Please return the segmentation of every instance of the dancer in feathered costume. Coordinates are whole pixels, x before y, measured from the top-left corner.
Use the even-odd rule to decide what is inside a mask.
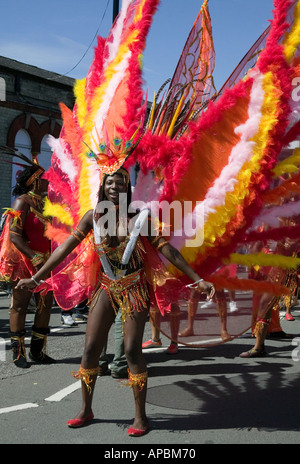
[[[44,235],[45,225],[49,220],[43,216],[43,196],[47,191],[48,183],[43,177],[44,169],[35,162],[11,149],[4,147],[0,147],[1,156],[5,154],[18,159],[17,165],[23,169],[19,173],[12,193],[16,198],[11,208],[7,208],[5,213],[6,219],[5,225],[0,238],[0,280],[9,283],[12,293],[10,308],[10,331],[14,365],[20,368],[25,368],[29,367],[27,360],[25,345],[25,320],[30,300],[32,296],[31,292],[20,291],[16,287],[19,280],[33,275],[49,257],[50,251],[50,241]],[[35,296],[37,308],[32,329],[29,357],[35,362],[48,364],[55,361],[46,354],[46,344],[53,297],[50,292],[44,298],[37,292]]]
[[[195,61],[187,66],[193,41],[191,36],[163,102],[155,102],[144,132],[145,105],[142,101],[140,58],[151,19],[159,0],[123,1],[122,10],[107,40],[99,39],[94,62],[86,79],[75,84],[76,102],[73,112],[62,106],[64,126],[59,140],[51,140],[53,151],[52,168],[48,174],[51,188],[46,212],[55,219],[47,232],[55,247],[74,229],[72,236],[54,252],[47,264],[34,277],[34,281],[21,281],[19,285],[32,288],[65,256],[65,260],[55,270],[50,278],[38,288],[53,288],[58,303],[66,309],[73,307],[75,303],[96,293],[97,299],[89,321],[92,326],[98,302],[107,297],[111,306],[124,308],[124,313],[148,302],[147,291],[164,314],[173,300],[179,298],[185,285],[201,276],[214,283],[218,290],[252,290],[280,295],[288,292],[286,287],[273,283],[226,277],[217,273],[222,266],[233,263],[251,266],[255,264],[293,268],[299,264],[299,259],[284,256],[246,255],[237,254],[238,246],[250,242],[254,220],[265,222],[267,213],[273,215],[272,184],[278,173],[280,152],[300,134],[299,109],[292,101],[293,79],[298,74],[300,1],[280,0],[275,1],[274,19],[266,39],[266,43],[255,66],[233,86],[227,85],[219,96],[215,95],[211,74],[214,54],[206,0],[190,34],[197,33],[199,47]],[[101,242],[102,236],[98,221],[103,213],[96,208],[100,184],[105,195],[113,200],[107,182],[114,184],[114,191],[126,193],[128,189],[128,175],[120,167],[130,168],[136,161],[140,164],[140,172],[133,197],[142,201],[152,209],[153,228],[158,232],[152,244],[142,235],[132,261],[125,262],[122,247],[114,250]],[[140,388],[146,381],[146,375],[141,371],[142,361],[129,357],[132,368],[130,378],[137,399],[137,414],[133,434],[143,434],[148,426],[144,411],[145,387],[140,393]],[[78,376],[85,381],[86,391],[92,390],[97,372],[91,365],[91,352],[95,366],[97,349],[91,343],[90,337]],[[142,261],[145,274],[134,282],[127,282],[130,272],[113,284],[107,277],[113,266],[116,277],[130,269],[138,270]],[[179,224],[174,220],[163,222],[164,203],[178,202],[182,206]],[[84,409],[70,426],[80,426],[92,417],[90,400],[85,392]],[[179,255],[172,259],[173,247],[179,249],[188,264],[177,266]],[[130,318],[125,314],[125,339],[131,330]],[[140,328],[144,321],[145,311],[136,312]],[[136,343],[141,344],[141,330],[131,353],[139,354]],[[200,281],[198,288],[209,291],[210,285]],[[152,203],[156,199],[160,206],[155,210]],[[161,260],[170,257],[171,265]],[[192,208],[184,210],[187,200]],[[162,252],[159,257],[154,245]],[[190,235],[194,223],[197,229]],[[287,235],[296,233],[293,228]],[[94,227],[94,237],[89,232]],[[75,251],[75,241],[80,242]],[[204,52],[207,57],[203,66]],[[286,188],[294,189],[290,183]]]
[[[236,254],[237,244],[243,244],[253,239],[249,231],[256,216],[257,223],[268,219],[260,218],[259,213],[276,216],[280,212],[269,207],[283,194],[270,188],[289,163],[297,163],[297,155],[281,165],[279,156],[285,146],[297,137],[299,128],[297,122],[298,106],[292,99],[293,79],[297,75],[298,31],[297,1],[277,2],[272,25],[262,35],[216,97],[213,82],[214,53],[207,1],[204,3],[190,34],[165,99],[153,105],[147,125],[147,130],[136,148],[124,163],[128,168],[138,159],[141,169],[132,198],[149,203],[156,201],[178,202],[182,205],[183,219],[177,227],[183,231],[165,228],[164,233],[171,231],[170,242],[178,248],[198,273],[208,275],[222,289],[266,291],[282,295],[288,291],[285,287],[263,282],[223,278],[220,274],[211,275],[227,261],[249,266],[271,260],[273,265],[294,268],[298,265],[298,260],[263,255],[248,256]],[[99,141],[97,123],[91,121],[105,118],[105,132],[101,146],[105,146],[105,134],[127,132],[121,139],[131,143],[132,134],[139,129],[135,137],[136,142],[142,132],[141,119],[144,113],[138,61],[125,72],[126,46],[132,37],[127,31],[118,36],[127,11],[124,3],[118,23],[112,30],[107,42],[100,38],[94,62],[86,79],[77,83],[75,90],[77,98],[73,113],[62,106],[65,125],[59,140],[50,139],[54,151],[52,168],[48,174],[50,184],[49,203],[46,210],[49,215],[56,217],[60,224],[56,227],[55,219],[47,235],[53,239],[53,247],[64,238],[87,210],[94,206],[99,183],[98,173],[86,155]],[[97,282],[92,248],[85,241],[72,257],[74,274],[66,273],[63,279],[53,279],[54,293],[59,304],[66,309],[72,308],[76,302],[90,296]],[[137,90],[126,100],[123,94],[125,85],[118,86],[125,76],[129,86]],[[164,279],[156,278],[156,301],[169,287],[163,288]],[[251,53],[260,57],[244,79],[239,78],[252,63],[248,58]],[[295,176],[282,184],[283,191],[292,191],[297,181]],[[200,224],[194,237],[184,235],[188,224]],[[291,215],[298,204],[285,205],[285,215]],[[117,123],[124,113],[127,125],[120,124],[120,131],[116,131]],[[187,280],[171,267],[172,272],[186,285]],[[138,115],[133,128],[129,131],[133,115]],[[116,101],[120,103],[117,114],[113,116]],[[193,205],[187,212],[184,208],[189,202]],[[247,330],[248,326],[244,325],[237,333]],[[289,228],[289,234],[297,232],[295,228]]]
[[[148,29],[159,0],[123,1],[123,8],[106,41],[100,40],[95,60],[87,78],[76,86],[77,100],[73,113],[63,107],[64,126],[60,140],[56,144],[51,171],[47,174],[51,184],[56,186],[55,193],[50,189],[50,201],[46,209],[47,213],[60,219],[60,224],[53,224],[48,233],[55,245],[68,231],[68,226],[74,229],[67,239],[57,247],[45,265],[30,279],[20,280],[18,288],[54,289],[58,303],[62,305],[66,301],[73,306],[74,300],[92,296],[86,332],[86,341],[80,369],[74,376],[82,380],[83,405],[77,417],[67,422],[70,427],[80,427],[92,418],[92,398],[99,366],[99,357],[117,312],[121,310],[124,326],[124,345],[129,368],[128,373],[128,383],[133,388],[136,411],[134,422],[127,432],[132,436],[145,435],[149,427],[145,409],[147,378],[146,364],[142,352],[142,339],[154,285],[152,271],[170,281],[171,288],[157,297],[161,306],[165,308],[170,304],[178,280],[163,273],[157,250],[193,282],[197,289],[213,296],[214,286],[203,280],[187,263],[176,249],[162,236],[160,224],[152,223],[148,208],[130,214],[131,200],[131,186],[128,172],[123,166],[137,146],[143,130],[145,106],[142,102],[140,56],[143,50]],[[62,170],[74,180],[68,192]],[[55,269],[56,273],[46,282],[40,281]],[[102,60],[99,64],[100,49]],[[53,203],[56,197],[60,202]],[[155,269],[157,262],[160,269]]]

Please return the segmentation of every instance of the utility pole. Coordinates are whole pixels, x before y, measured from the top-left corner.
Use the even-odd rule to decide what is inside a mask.
[[[119,0],[113,0],[113,22],[114,22],[119,12]]]

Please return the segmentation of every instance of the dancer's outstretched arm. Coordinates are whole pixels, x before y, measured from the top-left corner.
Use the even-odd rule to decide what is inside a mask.
[[[32,289],[36,287],[40,282],[42,280],[49,276],[51,271],[57,267],[76,247],[80,243],[84,236],[86,236],[93,226],[93,213],[91,209],[84,216],[80,222],[78,226],[79,232],[75,231],[54,251],[48,260],[37,272],[32,278],[28,279],[21,279],[18,283],[16,287],[18,289]]]
[[[181,253],[162,237],[154,243],[154,244],[164,256],[175,266],[186,275],[194,282],[197,282],[197,289],[201,292],[207,292],[208,298],[212,298],[215,292],[215,289],[212,283],[207,282],[200,277],[185,260]]]

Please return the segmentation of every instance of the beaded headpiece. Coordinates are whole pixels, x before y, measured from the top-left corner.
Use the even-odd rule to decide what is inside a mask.
[[[30,186],[32,184],[45,172],[43,168],[39,166],[39,167],[30,177],[26,182],[25,186]]]
[[[86,153],[87,157],[95,160],[102,175],[107,174],[112,175],[121,168],[129,155],[131,154],[138,144],[142,136],[140,136],[134,144],[134,140],[140,129],[141,123],[130,139],[124,142],[120,137],[116,136],[113,139],[111,144],[106,129],[105,134],[106,141],[97,142],[93,136],[92,139],[93,143],[97,150],[90,148],[88,144],[84,141],[83,142],[88,149]],[[96,131],[98,140],[100,139],[97,131]]]
[[[26,156],[15,149],[5,146],[0,146],[0,153],[1,153],[15,157],[16,157],[27,164],[14,162],[11,163],[24,168],[25,168],[29,166],[37,168],[34,172],[29,178],[26,182],[25,186],[29,186],[45,172],[44,167],[40,166],[36,157],[35,155],[32,160],[30,159]]]

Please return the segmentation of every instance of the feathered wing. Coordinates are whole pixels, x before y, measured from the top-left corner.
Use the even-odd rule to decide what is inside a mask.
[[[159,4],[159,0],[124,0],[120,13],[113,25],[106,40],[99,36],[94,59],[86,78],[76,82],[74,90],[75,96],[75,104],[72,111],[62,104],[63,127],[59,139],[50,138],[49,142],[53,152],[51,167],[47,173],[49,184],[49,199],[45,208],[45,213],[53,218],[52,224],[49,228],[47,234],[52,240],[53,250],[63,241],[77,225],[84,214],[96,205],[101,179],[101,175],[94,154],[99,154],[100,161],[109,166],[114,166],[118,161],[123,162],[125,158],[117,161],[111,152],[101,153],[101,146],[116,146],[120,141],[134,145],[140,136],[145,110],[143,102],[142,75],[141,57],[145,46],[147,34],[154,14]],[[88,236],[65,261],[56,269],[55,274],[65,268],[65,278],[61,280],[52,278],[52,284],[58,303],[66,309],[70,309],[74,304],[90,294],[95,283],[95,269],[90,264],[94,262],[95,255]],[[66,267],[71,262],[75,273]],[[83,285],[78,281],[83,278]],[[72,290],[77,286],[73,296]]]
[[[141,169],[138,176],[133,196],[136,200],[151,201],[162,199],[161,194],[163,188],[161,182],[164,178],[164,190],[172,185],[173,179],[169,176],[176,176],[181,147],[180,143],[176,143],[190,118],[200,113],[216,95],[216,91],[213,79],[213,74],[215,63],[215,53],[212,35],[211,22],[208,7],[208,0],[205,0],[193,25],[186,42],[174,73],[173,77],[164,83],[155,96],[148,119],[145,133],[135,153],[135,158],[139,162]],[[166,176],[170,179],[167,187]],[[153,170],[157,176],[151,175]],[[165,173],[165,166],[169,168]],[[169,84],[167,90],[165,90],[167,84]]]
[[[297,117],[298,106],[292,101],[293,79],[297,72],[297,62],[299,34],[299,2],[282,0],[277,2],[271,27],[268,31],[266,44],[255,65],[244,78],[225,90],[216,100],[210,102],[206,111],[202,111],[197,119],[189,121],[186,131],[178,138],[172,139],[164,133],[158,136],[149,132],[145,135],[141,145],[146,147],[140,157],[141,165],[160,173],[162,181],[159,193],[159,200],[171,202],[177,200],[184,206],[185,201],[192,201],[192,213],[183,213],[183,234],[173,233],[171,240],[175,247],[179,248],[185,257],[201,274],[207,276],[214,272],[232,252],[238,243],[243,243],[246,232],[263,206],[262,196],[270,189],[274,179],[274,170],[284,147],[299,135],[299,125]],[[198,233],[192,236],[190,228],[184,226],[186,220],[191,224],[198,225]]]
[[[209,147],[209,154],[214,153],[213,157],[222,160],[218,167],[219,173],[204,194],[201,207],[204,216],[203,243],[199,249],[183,246],[182,251],[186,258],[195,264],[201,274],[209,275],[227,258],[232,261],[230,255],[243,240],[245,234],[263,207],[262,196],[270,189],[274,182],[276,167],[280,160],[280,156],[286,145],[286,136],[290,125],[294,123],[296,108],[291,108],[296,55],[299,49],[299,1],[277,1],[274,13],[274,18],[265,46],[255,66],[248,73],[246,77],[224,93],[201,117],[190,129],[191,136],[197,131],[200,136],[193,147],[199,155],[194,156],[199,160],[198,173],[202,168],[201,160],[211,141],[203,142],[202,135],[210,139],[215,134],[216,147]],[[184,191],[180,185],[174,198],[182,198]],[[208,130],[202,131],[204,123],[208,124]],[[216,131],[216,125],[221,124],[221,130]],[[197,170],[193,165],[193,176]],[[299,135],[296,129],[293,136]],[[186,175],[185,182],[190,176]],[[210,117],[214,119],[212,125]]]
[[[289,219],[300,213],[297,202],[288,199],[299,192],[299,151],[297,147],[292,156],[282,162],[286,148],[300,136],[299,99],[295,98],[297,78],[299,74],[300,2],[296,0],[276,0],[272,23],[249,51],[217,95],[210,95],[209,104],[190,111],[192,104],[186,109],[178,97],[174,109],[169,101],[156,104],[156,118],[152,115],[148,130],[138,148],[142,179],[149,178],[151,169],[155,174],[148,190],[152,195],[155,190],[154,200],[180,203],[182,220],[173,223],[171,218],[171,242],[201,276],[215,283],[218,288],[272,293],[279,296],[287,292],[283,280],[277,284],[249,279],[240,279],[215,272],[226,264],[235,263],[246,266],[271,266],[283,269],[295,269],[300,263],[296,255],[287,256],[279,249],[274,257],[263,253],[240,255],[239,248],[263,238],[259,226],[269,224],[264,240],[281,237],[297,237],[298,225],[280,227],[277,215]],[[186,278],[174,267],[165,263],[167,269],[184,283],[188,283]],[[180,110],[187,116],[183,124],[179,120]],[[285,204],[278,210],[278,202],[283,199]],[[205,335],[207,329],[204,325],[200,328]],[[203,11],[208,9],[205,1]]]

